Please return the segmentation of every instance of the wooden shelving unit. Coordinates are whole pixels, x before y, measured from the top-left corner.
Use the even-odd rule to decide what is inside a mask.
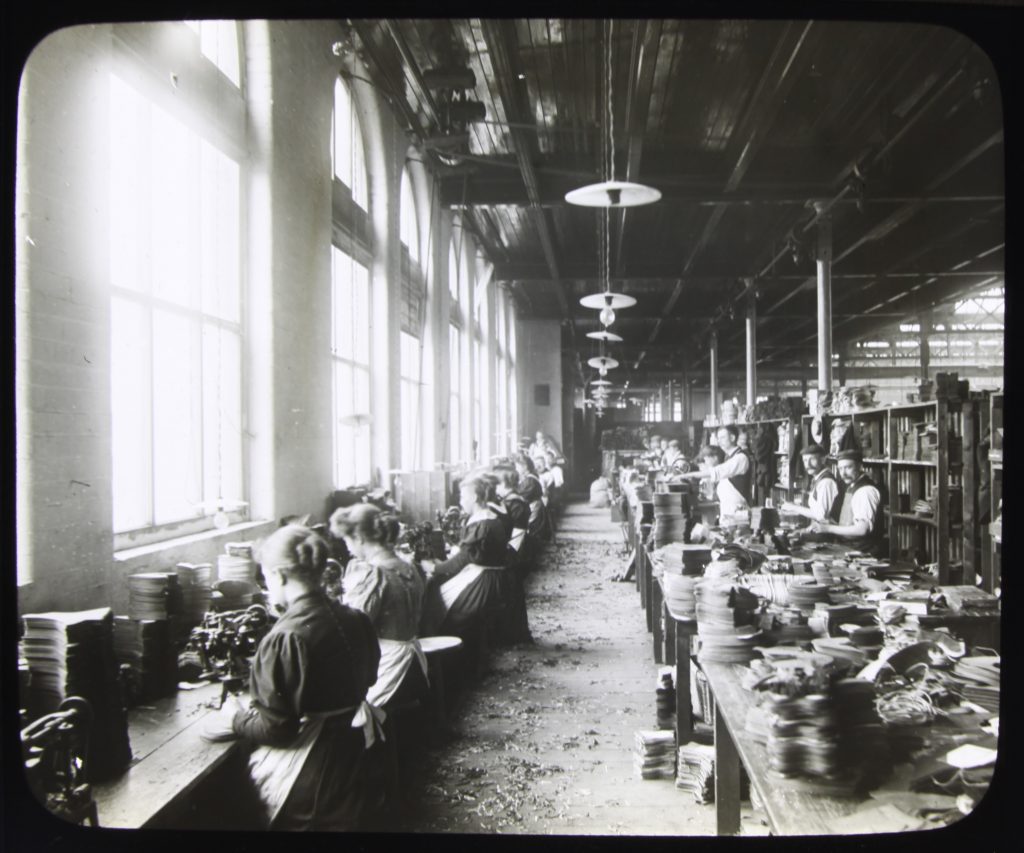
[[[828,449],[830,462],[834,465],[837,447],[833,446],[832,433],[837,422],[846,420],[864,457],[864,469],[888,498],[888,508],[885,517],[890,548],[890,560],[895,563],[911,563],[917,560],[937,564],[940,583],[959,582],[964,568],[964,463],[963,418],[960,405],[952,406],[943,399],[920,403],[882,407],[849,413],[822,416],[821,440]],[[815,440],[812,429],[813,415],[805,415],[800,423],[804,443]],[[923,516],[911,510],[916,500],[932,500],[935,513]]]
[[[1000,505],[1003,488],[1003,453],[1004,397],[1002,392],[989,395],[987,414],[987,424],[990,435],[990,445],[988,461],[990,483],[989,504],[988,508],[990,523],[984,527],[982,558],[982,587],[991,592],[1001,587],[1001,571],[1002,525]],[[992,524],[998,520],[998,524]]]

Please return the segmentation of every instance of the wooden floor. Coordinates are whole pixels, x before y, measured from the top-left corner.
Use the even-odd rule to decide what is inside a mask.
[[[528,610],[535,644],[493,651],[487,675],[467,688],[453,713],[456,735],[441,747],[425,752],[406,780],[407,815],[396,829],[413,832],[480,832],[593,835],[714,835],[714,805],[697,805],[690,794],[675,789],[673,780],[640,780],[633,767],[634,731],[656,728],[655,691],[659,667],[653,663],[650,638],[634,584],[611,582],[610,577],[624,565],[623,538],[608,509],[596,510],[581,502],[569,505],[558,527],[557,541],[527,582]],[[743,823],[744,833],[765,834],[764,826],[746,808]]]

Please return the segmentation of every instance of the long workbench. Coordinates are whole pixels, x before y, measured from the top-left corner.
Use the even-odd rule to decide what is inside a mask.
[[[242,747],[238,741],[208,743],[200,737],[204,720],[219,701],[221,689],[220,684],[209,684],[190,691],[180,691],[173,696],[129,711],[128,720],[133,759],[129,768],[117,779],[94,786],[93,794],[97,805],[100,827],[138,828],[159,823],[203,781]]]

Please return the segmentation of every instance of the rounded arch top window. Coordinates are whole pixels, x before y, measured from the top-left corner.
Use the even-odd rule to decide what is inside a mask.
[[[332,127],[332,155],[334,176],[350,190],[354,203],[364,211],[368,209],[367,179],[362,134],[351,93],[344,81],[339,77],[335,83],[334,104],[334,119]]]
[[[420,252],[417,214],[411,180],[408,168],[404,168],[402,173],[401,186],[400,217],[400,236],[402,244],[408,249],[410,260],[420,261]]]

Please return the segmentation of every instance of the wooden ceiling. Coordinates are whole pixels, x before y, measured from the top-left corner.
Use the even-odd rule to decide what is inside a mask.
[[[584,333],[600,328],[594,311],[580,307],[579,298],[600,288],[599,211],[566,204],[566,191],[606,178],[601,152],[610,140],[604,108],[607,50],[610,43],[615,178],[651,184],[663,193],[658,204],[609,213],[608,251],[613,289],[636,297],[636,307],[621,311],[613,329],[626,340],[609,348],[633,386],[645,383],[649,371],[705,370],[708,333],[717,329],[722,368],[743,366],[745,301],[756,293],[759,363],[775,370],[807,370],[808,349],[816,342],[815,203],[825,203],[833,231],[833,321],[836,346],[1003,276],[1004,216],[1003,122],[998,79],[983,51],[952,29],[916,24],[811,21],[615,20],[583,20],[405,19],[352,21],[370,71],[391,92],[408,127],[429,141],[447,133],[442,97],[423,82],[427,69],[469,67],[477,83],[466,95],[486,106],[486,120],[468,125],[468,142],[456,148],[426,144],[428,163],[440,183],[443,204],[460,211],[495,266],[495,279],[509,282],[524,314],[565,319],[564,347],[586,361],[598,348]]]

